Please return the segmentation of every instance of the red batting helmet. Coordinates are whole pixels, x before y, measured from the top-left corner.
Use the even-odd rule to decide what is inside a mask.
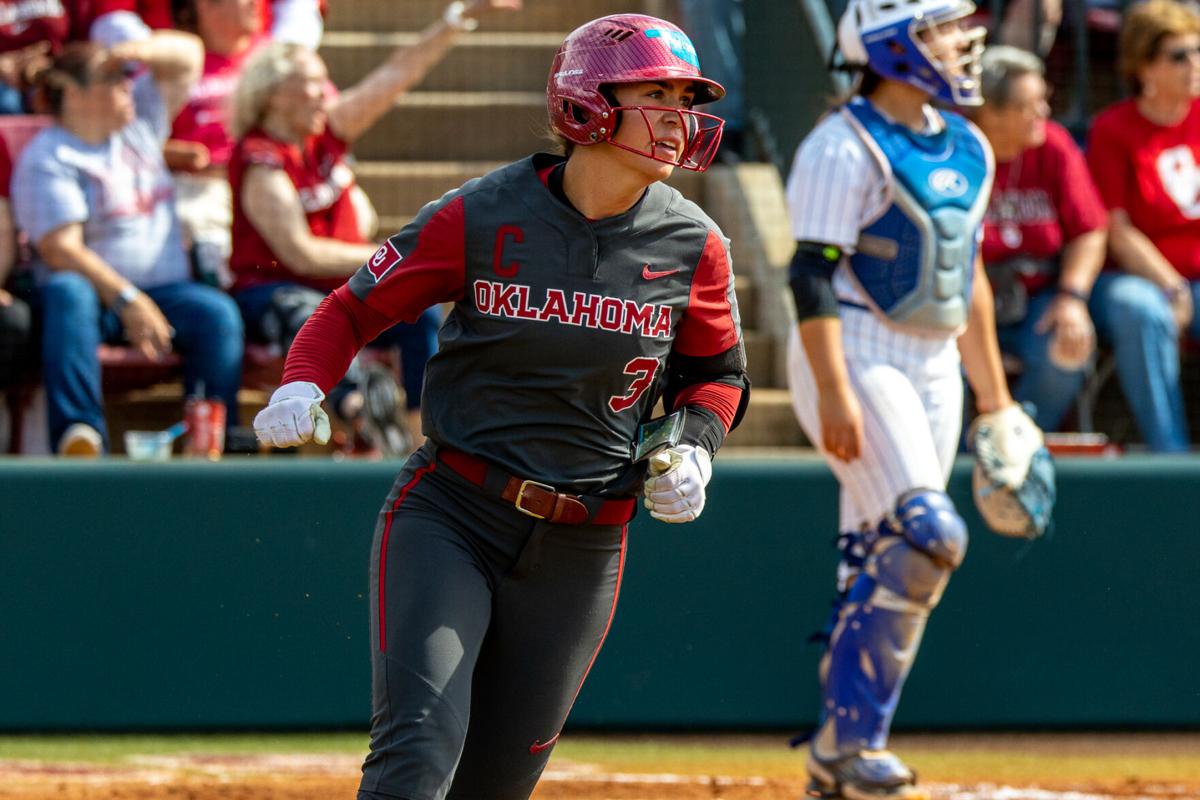
[[[610,140],[616,128],[616,112],[637,109],[650,128],[645,109],[677,112],[687,137],[683,151],[674,162],[658,157],[651,127],[651,152],[638,151],[615,141],[611,144],[660,161],[696,171],[704,170],[715,156],[724,122],[718,117],[689,110],[643,106],[625,108],[612,104],[602,88],[614,84],[685,79],[694,82],[694,105],[720,100],[725,94],[723,86],[701,75],[695,49],[686,34],[671,22],[645,15],[619,14],[592,20],[569,34],[553,60],[547,84],[547,105],[552,128],[574,144],[589,145]]]

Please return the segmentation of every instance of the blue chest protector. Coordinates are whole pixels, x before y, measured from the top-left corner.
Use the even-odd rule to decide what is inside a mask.
[[[874,305],[895,323],[928,330],[954,332],[967,322],[977,236],[987,205],[994,171],[991,157],[979,134],[958,114],[943,114],[947,126],[937,134],[922,135],[885,118],[867,101],[857,96],[841,110],[877,161],[891,187],[891,203],[880,217],[862,230],[855,254],[849,260],[851,271]]]

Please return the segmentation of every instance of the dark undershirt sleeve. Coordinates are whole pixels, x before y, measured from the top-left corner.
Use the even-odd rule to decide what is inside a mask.
[[[807,241],[798,241],[789,272],[789,283],[793,294],[798,323],[813,318],[838,316],[838,304],[832,288],[832,277],[842,257],[841,249],[833,245]]]

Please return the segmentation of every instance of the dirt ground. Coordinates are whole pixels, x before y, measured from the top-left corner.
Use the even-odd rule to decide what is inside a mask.
[[[268,800],[331,800],[355,797],[360,757],[340,754],[295,755],[134,757],[116,766],[30,761],[0,761],[0,800]],[[696,775],[661,773],[613,773],[593,764],[577,763],[555,758],[534,795],[535,800],[796,800],[803,797],[803,779],[747,775]],[[1129,776],[1074,783],[1055,778],[1055,756],[1047,758],[1046,776],[1034,786],[998,786],[985,781],[954,783],[923,782],[933,800],[1158,800],[1200,800],[1200,776],[1167,782]],[[1128,756],[1131,748],[1109,743],[1097,747],[1085,738],[1065,740],[1052,751],[1060,757],[1076,752],[1094,755],[1108,747]],[[962,745],[951,739],[937,742],[949,752]],[[1004,747],[1010,740],[998,735],[995,746]]]

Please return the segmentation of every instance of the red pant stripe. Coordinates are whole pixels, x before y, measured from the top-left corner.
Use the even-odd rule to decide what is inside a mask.
[[[386,575],[386,564],[389,538],[395,512],[405,500],[408,493],[426,474],[433,471],[436,466],[436,461],[416,470],[412,479],[403,487],[388,513],[380,548],[378,589],[379,603],[378,607],[380,648],[381,652],[386,652],[385,581]]]

